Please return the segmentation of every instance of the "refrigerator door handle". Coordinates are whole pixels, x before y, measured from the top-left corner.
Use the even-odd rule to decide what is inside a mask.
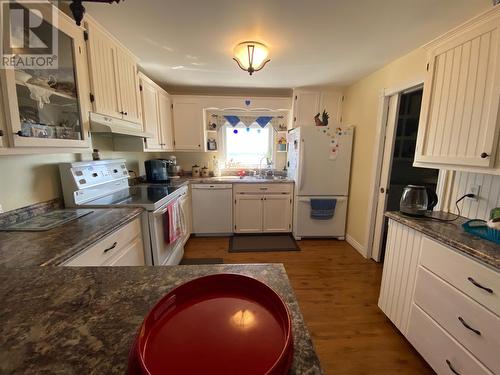
[[[305,202],[310,203],[311,198],[302,198],[300,197],[296,200],[300,202]],[[337,197],[333,198],[340,202],[347,201],[347,197],[343,196],[344,197]]]
[[[303,166],[304,162],[304,155],[305,141],[302,137],[301,141],[302,145],[301,144],[299,154],[298,167],[300,168],[299,175],[299,191],[302,190],[303,184],[303,176],[304,170]]]

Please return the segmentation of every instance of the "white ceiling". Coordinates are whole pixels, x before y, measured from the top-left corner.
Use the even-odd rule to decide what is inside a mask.
[[[126,0],[117,5],[85,3],[86,10],[141,59],[140,65],[144,71],[159,83],[168,86],[204,86],[270,88],[286,88],[319,85],[343,85],[348,84],[374,71],[394,59],[418,47],[444,32],[492,6],[492,0],[252,0]],[[232,48],[243,40],[258,40],[270,46],[271,61],[263,70],[251,76],[240,70],[232,59]]]

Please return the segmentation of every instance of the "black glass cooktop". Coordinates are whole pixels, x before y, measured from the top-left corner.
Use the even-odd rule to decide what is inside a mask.
[[[87,203],[87,205],[98,206],[122,206],[120,205],[143,207],[147,209],[155,209],[168,201],[168,197],[179,188],[177,187],[162,185],[139,185],[130,187],[105,196]]]

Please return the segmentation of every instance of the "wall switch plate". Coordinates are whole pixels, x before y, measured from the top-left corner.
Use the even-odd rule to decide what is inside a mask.
[[[481,190],[481,185],[473,185],[469,188],[469,192],[475,195],[475,197],[474,198],[470,198],[476,201],[480,200],[479,199],[480,194]]]

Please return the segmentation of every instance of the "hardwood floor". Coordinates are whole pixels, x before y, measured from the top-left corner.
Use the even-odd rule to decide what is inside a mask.
[[[185,258],[223,258],[224,263],[280,263],[284,264],[300,305],[301,310],[326,374],[420,374],[435,374],[432,370],[379,309],[377,305],[382,272],[382,265],[363,258],[357,251],[344,241],[330,240],[299,240],[300,252],[246,253],[228,253],[228,237],[193,237],[187,243],[185,249]]]

